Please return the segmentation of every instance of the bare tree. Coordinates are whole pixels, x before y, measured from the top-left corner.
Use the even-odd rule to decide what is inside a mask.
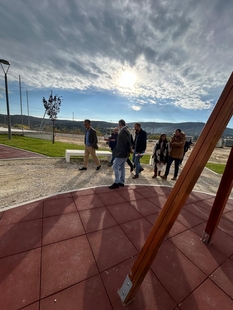
[[[45,109],[47,115],[49,116],[50,120],[52,120],[53,124],[53,143],[54,145],[55,137],[54,139],[55,135],[54,133],[55,129],[55,120],[57,119],[57,115],[60,111],[61,101],[62,103],[62,97],[58,97],[57,95],[53,96],[52,97],[52,93],[47,101],[44,96],[43,98],[43,102]]]

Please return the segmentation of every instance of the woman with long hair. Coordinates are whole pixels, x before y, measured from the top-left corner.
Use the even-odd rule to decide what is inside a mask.
[[[169,151],[169,143],[166,138],[166,134],[162,133],[159,139],[155,145],[152,158],[154,159],[154,174],[152,177],[152,178],[156,178],[158,174],[160,176],[163,166],[167,163]]]

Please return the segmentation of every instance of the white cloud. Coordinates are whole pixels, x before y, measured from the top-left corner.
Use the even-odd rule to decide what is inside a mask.
[[[194,110],[200,109],[201,110],[206,109],[210,109],[212,106],[211,102],[208,100],[204,102],[203,100],[199,100],[201,99],[197,97],[195,98],[183,98],[179,100],[174,101],[174,105],[180,107],[187,109]]]
[[[139,106],[132,105],[131,108],[136,111],[140,111],[141,109],[141,107]]]
[[[217,88],[223,86],[231,72],[233,43],[231,39],[233,32],[232,6],[230,1],[213,0],[210,5],[202,1],[143,1],[89,1],[79,0],[75,1],[55,0],[34,2],[29,0],[21,1],[17,0],[7,1],[0,0],[0,27],[5,30],[0,33],[2,57],[12,62],[10,79],[18,80],[18,74],[23,76],[24,82],[30,88],[59,88],[75,90],[84,90],[92,88],[105,90],[122,94],[140,104],[148,103],[153,105],[160,100],[168,100],[176,106],[191,110],[211,108],[212,102],[202,98],[214,96]],[[137,77],[127,85],[127,76],[123,82],[119,84],[119,78],[125,71],[132,72]],[[132,109],[138,111],[142,107],[133,105]]]
[[[148,99],[148,102],[152,104],[156,104],[156,101],[154,100]]]

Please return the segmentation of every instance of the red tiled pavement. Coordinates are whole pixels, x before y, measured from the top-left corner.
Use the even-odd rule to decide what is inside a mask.
[[[210,246],[206,245],[200,240],[214,200],[214,196],[194,191],[188,199],[180,215],[162,244],[153,263],[134,300],[124,307],[116,291],[121,287],[162,208],[171,190],[169,187],[131,185],[111,191],[106,187],[91,188],[69,193],[59,194],[14,208],[0,213],[0,310],[7,310],[121,310],[131,309],[136,310],[233,310],[233,200],[229,200]],[[42,155],[0,145],[0,158],[22,158]]]
[[[195,192],[191,194],[182,211],[162,245],[151,267],[134,300],[127,306],[123,306],[117,292],[123,283],[162,208],[162,202],[166,201],[170,191],[168,187],[150,186],[124,186],[126,187],[110,191],[107,187],[94,188],[61,194],[17,207],[1,213],[0,218],[0,308],[4,310],[24,309],[29,310],[72,310],[149,309],[153,310],[204,309],[233,309],[233,224],[232,220],[233,204],[230,199],[215,235],[213,244],[207,246],[200,240],[212,205],[213,196]]]
[[[44,155],[40,154],[29,151],[22,150],[14,147],[8,146],[1,144],[0,145],[0,159],[11,159],[30,158],[43,157],[47,157]]]

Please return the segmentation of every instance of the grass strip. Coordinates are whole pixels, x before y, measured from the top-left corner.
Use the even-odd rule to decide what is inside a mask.
[[[225,166],[227,165],[220,163],[214,163],[208,162],[206,165],[206,167],[215,172],[222,175],[225,169]]]
[[[39,139],[37,138],[33,138],[17,135],[12,135],[12,139],[10,140],[9,140],[7,135],[0,135],[0,143],[6,145],[26,150],[34,152],[45,155],[51,157],[64,157],[65,155],[65,150],[68,149],[72,149],[83,150],[85,146],[80,146],[77,144],[66,143],[60,142],[55,142],[53,145],[52,141]]]

